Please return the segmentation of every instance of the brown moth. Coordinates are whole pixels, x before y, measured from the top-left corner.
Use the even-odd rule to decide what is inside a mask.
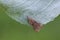
[[[27,17],[28,21],[29,24],[32,25],[32,26],[34,30],[34,31],[39,32],[42,27],[43,27],[42,24],[41,24],[37,22],[33,19],[29,17]]]

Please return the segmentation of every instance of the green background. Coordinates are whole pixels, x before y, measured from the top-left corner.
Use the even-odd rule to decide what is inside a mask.
[[[44,25],[43,29],[39,32],[36,32],[32,29],[33,28],[26,25],[21,24],[12,19],[8,16],[6,14],[4,10],[4,9],[6,10],[8,10],[4,8],[6,8],[8,7],[3,7],[0,3],[0,40],[60,40],[60,16],[57,17],[54,21],[49,23],[45,25]]]

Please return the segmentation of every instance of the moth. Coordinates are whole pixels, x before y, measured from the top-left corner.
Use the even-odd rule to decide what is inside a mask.
[[[6,10],[5,11],[8,16],[20,23],[23,24],[27,25],[30,24],[36,32],[38,32],[42,29],[43,25],[45,25],[50,22],[53,21],[54,21],[54,19],[60,15],[60,0],[23,0],[25,1],[21,0],[8,0],[10,1],[6,0],[0,0],[0,3],[4,5],[4,6],[8,6],[8,9]],[[27,18],[27,16],[28,16],[28,17]],[[28,21],[27,22],[27,20],[28,20]]]

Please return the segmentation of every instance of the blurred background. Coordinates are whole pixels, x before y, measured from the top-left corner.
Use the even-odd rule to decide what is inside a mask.
[[[0,5],[0,40],[60,40],[60,16],[59,16],[53,21],[45,25],[44,25],[43,29],[39,32],[35,32],[32,28],[32,27],[25,25],[21,24],[18,22],[9,17],[5,12],[6,9],[7,11],[7,7],[6,7],[1,4]]]

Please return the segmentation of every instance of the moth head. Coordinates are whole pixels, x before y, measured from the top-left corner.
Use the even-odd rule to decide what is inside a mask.
[[[28,21],[31,26],[32,24],[32,26],[34,30],[34,31],[39,32],[43,26],[42,25],[42,24],[37,22],[31,18],[29,17],[28,16]]]

